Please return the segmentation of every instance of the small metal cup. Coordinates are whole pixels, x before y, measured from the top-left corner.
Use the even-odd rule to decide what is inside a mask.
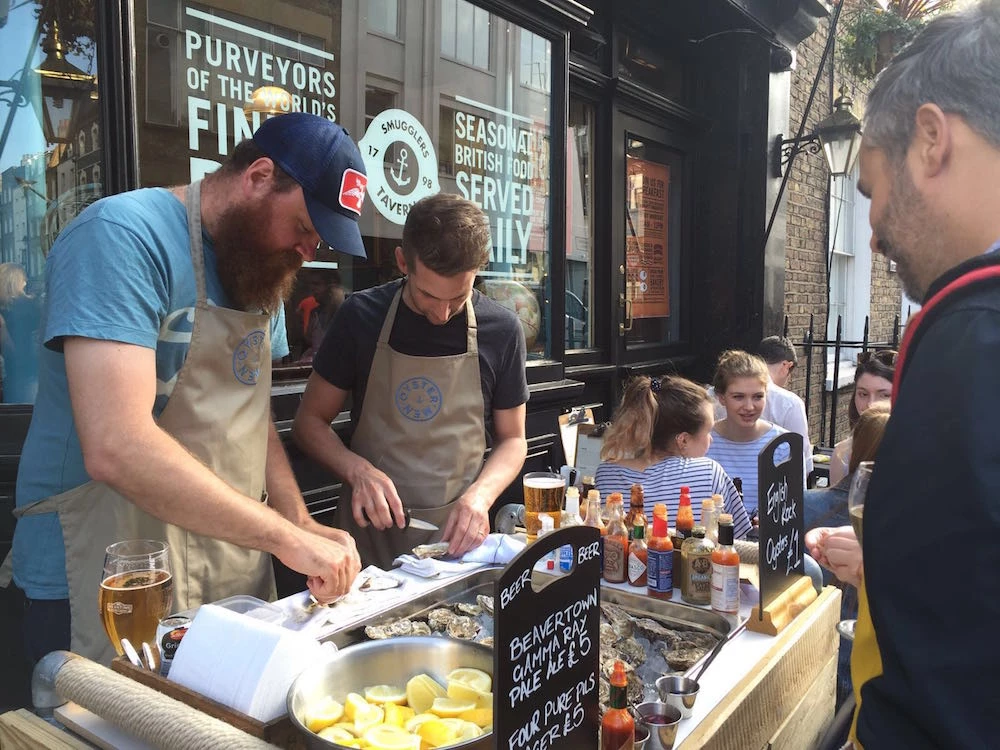
[[[699,683],[691,678],[680,676],[664,676],[657,679],[655,685],[661,701],[675,707],[680,711],[682,718],[688,718],[692,715],[694,706],[699,690]]]
[[[646,750],[672,750],[681,716],[680,709],[660,701],[640,703],[635,707],[639,718],[636,723],[636,733],[641,726],[649,731],[649,738],[646,744]]]
[[[647,724],[640,722],[635,723],[634,735],[633,750],[644,750],[650,737],[650,732]]]

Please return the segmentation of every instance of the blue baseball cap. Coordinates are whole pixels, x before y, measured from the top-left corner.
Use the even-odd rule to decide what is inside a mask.
[[[357,146],[344,128],[324,118],[310,114],[297,112],[274,116],[262,123],[253,136],[253,140],[264,153],[301,186],[310,218],[317,232],[325,243],[337,251],[362,258],[367,258],[358,223],[367,189],[367,178],[364,164]]]

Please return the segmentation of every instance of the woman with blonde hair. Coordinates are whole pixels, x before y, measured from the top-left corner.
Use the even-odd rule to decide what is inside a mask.
[[[0,401],[7,403],[33,403],[37,389],[38,351],[39,345],[37,333],[39,328],[40,312],[35,299],[26,293],[27,277],[23,267],[14,263],[2,263],[0,267]]]
[[[718,463],[704,456],[709,448],[714,420],[712,405],[705,389],[689,380],[674,376],[655,378],[639,375],[627,384],[622,401],[605,436],[601,453],[602,462],[596,472],[596,485],[603,498],[613,492],[620,492],[627,498],[633,483],[643,485],[647,518],[651,518],[655,503],[667,504],[669,520],[676,520],[681,485],[689,487],[696,519],[700,516],[701,501],[717,493],[723,497],[725,512],[733,514],[735,537],[743,538],[751,528],[748,515],[734,485]]]
[[[758,481],[757,462],[760,452],[776,437],[787,430],[760,418],[765,404],[769,375],[766,363],[758,356],[739,350],[729,350],[720,354],[713,383],[716,396],[726,411],[726,417],[715,424],[712,434],[712,444],[707,455],[717,461],[730,477],[739,477],[742,483],[744,505],[752,518],[756,513],[758,502]],[[780,450],[774,457],[780,460],[783,456]]]

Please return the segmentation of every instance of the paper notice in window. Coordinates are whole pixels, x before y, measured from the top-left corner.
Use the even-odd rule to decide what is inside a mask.
[[[630,157],[627,164],[628,190],[626,241],[626,295],[632,302],[632,318],[666,317],[670,314],[668,272],[668,214],[669,166],[650,161]]]

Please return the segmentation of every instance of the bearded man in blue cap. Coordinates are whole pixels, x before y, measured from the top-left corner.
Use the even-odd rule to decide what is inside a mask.
[[[271,360],[287,355],[282,304],[303,261],[313,258],[321,242],[350,255],[366,255],[357,223],[366,187],[365,169],[356,145],[342,127],[313,115],[294,113],[271,118],[235,148],[225,165],[202,181],[184,187],[142,189],[108,197],[87,208],[62,233],[49,253],[39,391],[18,471],[13,577],[26,596],[25,632],[28,655],[35,661],[51,650],[67,649],[105,663],[114,655],[96,606],[106,545],[125,539],[162,539],[170,545],[174,612],[237,594],[275,597],[271,555],[305,576],[315,598],[326,602],[348,591],[361,566],[351,535],[311,519],[270,416]]]

